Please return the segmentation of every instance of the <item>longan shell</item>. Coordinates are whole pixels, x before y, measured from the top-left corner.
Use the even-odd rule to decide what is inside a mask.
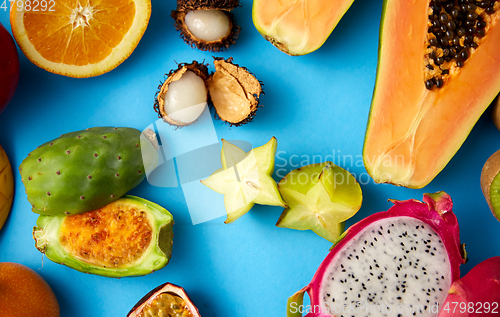
[[[179,80],[186,71],[192,71],[197,75],[206,83],[209,76],[207,64],[199,63],[196,60],[191,63],[184,63],[178,64],[178,68],[170,71],[168,74],[165,74],[165,81],[159,85],[155,97],[154,109],[157,113],[159,118],[163,118],[164,122],[180,127],[190,125],[191,123],[178,122],[170,118],[164,109],[164,100],[163,98],[167,92],[169,84],[175,81]],[[207,100],[209,98],[207,94]],[[208,88],[207,93],[208,95]]]
[[[224,10],[229,11],[241,5],[239,0],[201,0],[203,1],[197,0],[177,0],[177,10],[180,11],[204,10]]]
[[[217,74],[223,73],[224,76],[229,76],[233,77],[245,93],[245,97],[249,102],[248,106],[249,110],[246,117],[237,119],[226,117],[222,113],[221,109],[225,105],[217,104],[212,96],[210,99],[210,106],[215,109],[215,118],[226,122],[230,124],[230,126],[240,126],[252,121],[256,114],[258,108],[262,107],[260,104],[260,95],[264,94],[263,87],[263,83],[258,80],[255,75],[246,68],[234,63],[232,57],[227,59],[214,57],[214,63],[216,70],[210,77],[208,80],[207,85],[209,91],[209,95],[213,95],[213,89],[211,84],[217,79]]]

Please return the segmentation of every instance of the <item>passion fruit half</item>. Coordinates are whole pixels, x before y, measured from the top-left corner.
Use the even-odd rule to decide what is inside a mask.
[[[181,38],[192,47],[205,51],[218,52],[226,50],[230,45],[235,44],[241,29],[237,23],[235,17],[230,11],[240,5],[238,0],[222,1],[216,1],[212,0],[204,1],[178,1],[177,10],[172,11],[171,15],[175,22],[175,28],[181,32]]]
[[[158,205],[141,198],[130,196],[125,196],[120,199],[100,209],[76,215],[64,216],[40,216],[33,230],[36,248],[54,262],[65,265],[81,272],[94,274],[109,277],[121,277],[146,275],[162,268],[168,263],[171,256],[173,232],[172,227],[174,222],[171,214],[165,209]]]
[[[183,288],[171,283],[166,283],[157,287],[143,297],[132,309],[128,314],[127,317],[155,317],[159,316],[184,317],[200,317],[199,311],[193,303]]]

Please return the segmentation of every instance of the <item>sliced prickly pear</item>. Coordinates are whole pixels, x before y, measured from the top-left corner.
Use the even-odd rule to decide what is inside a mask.
[[[145,175],[145,170],[141,153],[141,132],[135,129],[127,128],[98,127],[67,134],[44,144],[32,152],[23,161],[20,167],[20,171],[29,201],[32,205],[33,212],[46,215],[77,214],[100,208],[118,199],[141,182]]]
[[[254,149],[247,153],[234,145],[224,140],[221,156],[223,168],[217,171],[208,178],[200,182],[215,191],[224,195],[224,201],[227,214],[227,218],[226,223],[231,223],[246,213],[256,204],[278,206],[286,206],[280,195],[275,181],[271,176],[274,170],[274,163],[277,145],[277,140],[273,137],[268,143],[260,147]]]
[[[168,263],[171,256],[173,232],[172,227],[174,223],[172,215],[164,208],[147,200],[132,196],[124,197],[102,208],[81,214],[68,216],[49,216],[43,215],[38,218],[37,225],[33,230],[36,248],[51,260],[82,272],[111,277],[118,277],[146,275],[162,268]]]
[[[276,225],[280,227],[302,230],[311,230],[320,236],[332,242],[336,241],[344,229],[344,222],[351,217],[360,209],[362,202],[361,188],[353,176],[347,171],[329,162],[306,166],[292,171],[279,182],[278,186],[283,198],[288,206],[283,212]]]

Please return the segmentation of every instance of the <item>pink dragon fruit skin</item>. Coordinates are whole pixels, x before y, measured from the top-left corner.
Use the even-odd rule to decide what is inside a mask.
[[[474,317],[476,316],[491,317],[500,315],[500,257],[496,256],[488,259],[475,266],[471,271],[462,278],[454,282],[451,288],[441,311],[438,317]]]
[[[346,245],[362,233],[364,229],[377,221],[397,217],[408,217],[420,220],[432,228],[434,232],[438,234],[446,250],[449,259],[451,280],[450,284],[454,281],[460,278],[459,266],[465,262],[466,254],[460,243],[458,222],[456,217],[452,211],[453,204],[450,196],[445,191],[432,194],[424,194],[423,202],[416,200],[397,201],[390,200],[395,205],[385,212],[376,213],[364,219],[348,228],[331,250],[316,272],[310,284],[299,291],[290,298],[287,305],[287,317],[294,317],[302,316],[302,312],[297,312],[297,307],[302,306],[304,292],[307,292],[310,298],[310,306],[309,312],[305,317],[326,317],[337,316],[333,313],[321,309],[323,302],[321,292],[323,282],[333,261],[339,258]]]

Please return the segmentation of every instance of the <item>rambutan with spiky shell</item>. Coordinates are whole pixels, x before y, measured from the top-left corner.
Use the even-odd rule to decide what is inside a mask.
[[[208,97],[208,93],[205,83],[209,76],[207,64],[200,63],[194,61],[191,63],[182,63],[178,65],[177,69],[172,70],[167,74],[164,82],[159,85],[155,98],[154,108],[160,118],[171,125],[178,126],[186,126],[194,123],[203,112],[207,103]]]
[[[233,58],[224,59],[214,57],[215,72],[209,75],[208,64],[195,62],[179,64],[178,68],[169,72],[164,82],[159,85],[155,98],[154,108],[160,118],[171,125],[180,126],[186,126],[195,122],[203,112],[207,103],[214,109],[216,119],[220,119],[233,126],[239,126],[251,122],[260,106],[259,101],[260,95],[264,93],[262,88],[263,84],[246,68],[233,63]]]
[[[182,0],[178,0],[177,5],[177,10],[182,11],[206,10],[221,10],[230,11],[240,6],[241,6],[239,0]]]
[[[175,22],[175,28],[181,32],[181,36],[186,43],[201,50],[205,51],[218,52],[226,50],[230,45],[235,44],[237,38],[240,32],[240,27],[236,22],[235,16],[230,11],[241,5],[238,0],[224,0],[220,1],[208,0],[201,1],[185,0],[179,0],[176,10],[172,11],[171,15]]]

